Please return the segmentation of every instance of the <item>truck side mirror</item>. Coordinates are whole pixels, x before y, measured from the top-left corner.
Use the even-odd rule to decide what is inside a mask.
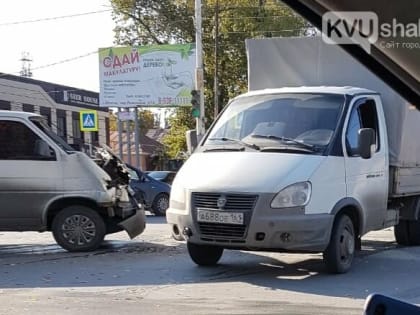
[[[358,150],[360,155],[363,159],[367,159],[371,158],[372,154],[371,147],[376,142],[374,129],[370,128],[363,128],[358,131]]]

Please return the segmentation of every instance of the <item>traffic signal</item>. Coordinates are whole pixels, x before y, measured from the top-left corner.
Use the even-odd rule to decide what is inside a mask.
[[[200,91],[198,90],[192,90],[191,93],[192,98],[191,99],[192,110],[191,112],[193,117],[196,118],[200,117]]]

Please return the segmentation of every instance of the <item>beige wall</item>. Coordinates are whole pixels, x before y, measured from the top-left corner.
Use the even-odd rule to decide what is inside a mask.
[[[145,153],[141,153],[139,154],[140,164],[140,168],[137,164],[136,166],[136,157],[135,153],[132,153],[131,156],[131,162],[129,161],[127,153],[123,153],[122,160],[126,163],[128,163],[135,167],[139,168],[143,171],[146,171],[150,170],[149,156],[150,155]]]

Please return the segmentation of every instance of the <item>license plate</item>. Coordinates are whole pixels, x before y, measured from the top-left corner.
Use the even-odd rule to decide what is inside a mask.
[[[229,212],[210,210],[205,210],[197,209],[197,220],[200,222],[217,223],[232,224],[243,225],[244,220],[244,216],[243,213],[237,212]]]

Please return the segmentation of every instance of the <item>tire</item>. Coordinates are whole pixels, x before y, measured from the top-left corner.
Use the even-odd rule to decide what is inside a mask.
[[[332,231],[330,242],[326,250],[324,251],[323,256],[327,269],[328,273],[346,273],[351,267],[355,252],[356,235],[355,235],[353,222],[348,215],[344,214],[336,218]]]
[[[185,241],[184,237],[180,234],[176,234],[173,232],[171,232],[171,235],[174,240],[179,241]]]
[[[408,246],[410,245],[409,236],[409,227],[408,220],[400,220],[398,224],[394,226],[394,234],[396,241],[399,245]]]
[[[54,218],[52,224],[52,233],[57,243],[66,250],[72,252],[81,252],[92,251],[98,248],[103,241],[106,233],[106,226],[103,218],[94,210],[85,206],[70,206],[61,210]]]
[[[197,265],[202,266],[213,266],[217,264],[221,257],[224,249],[221,247],[212,246],[208,245],[201,245],[193,244],[187,241],[187,246],[189,254],[191,258]]]
[[[396,241],[399,245],[408,246],[415,246],[420,245],[420,221],[404,220],[400,220],[398,224],[394,226],[394,234]]]
[[[152,212],[156,215],[159,216],[165,216],[167,208],[169,207],[169,196],[166,194],[162,193],[158,195],[155,198],[151,207]]]

